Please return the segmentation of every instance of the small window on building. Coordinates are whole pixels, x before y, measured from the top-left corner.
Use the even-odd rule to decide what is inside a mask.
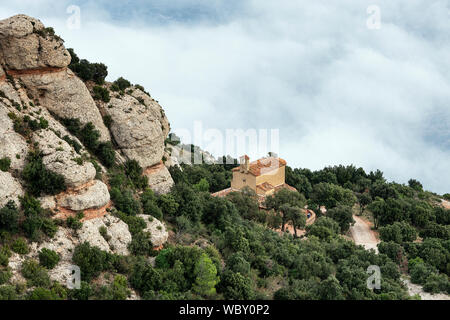
[[[246,181],[246,179],[243,179],[244,184]]]

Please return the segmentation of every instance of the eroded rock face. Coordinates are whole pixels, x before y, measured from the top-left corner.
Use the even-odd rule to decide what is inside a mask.
[[[144,173],[148,178],[148,183],[150,187],[155,193],[159,195],[161,194],[165,194],[169,193],[174,184],[174,182],[166,166],[161,162],[159,164],[152,167],[145,169]]]
[[[145,229],[142,231],[146,232],[150,232],[151,238],[152,243],[155,247],[159,247],[166,243],[168,238],[168,233],[165,226],[162,222],[155,218],[151,216],[142,214],[138,216],[144,219],[147,225]]]
[[[110,200],[110,197],[107,186],[102,182],[98,180],[94,180],[92,184],[87,186],[81,190],[77,190],[77,192],[67,194],[62,196],[58,201],[58,205],[65,208],[75,211],[81,211],[87,209],[96,208],[94,209],[100,208],[108,204]]]
[[[96,172],[93,164],[89,162],[85,162],[80,165],[75,161],[79,156],[71,146],[67,142],[59,138],[52,130],[46,129],[48,130],[39,130],[33,134],[33,141],[38,143],[39,150],[44,154],[43,162],[47,169],[56,173],[60,174],[64,177],[66,184],[70,189],[87,183],[95,178]]]
[[[0,54],[2,57],[2,63],[10,70],[20,70],[52,67],[61,68],[69,65],[71,58],[69,52],[64,48],[62,40],[50,34],[39,20],[23,15],[17,15],[0,21]]]
[[[120,149],[127,158],[136,160],[144,168],[151,166],[160,162],[164,153],[164,141],[170,129],[167,119],[162,111],[161,107],[148,96],[140,90],[133,87],[133,92],[131,96],[127,94],[118,98],[114,96],[104,109],[105,113],[112,117],[111,132]]]
[[[27,91],[51,112],[62,118],[68,118],[79,119],[82,124],[91,122],[101,134],[100,140],[109,142],[110,138],[108,130],[104,124],[100,113],[95,104],[93,99],[84,83],[69,69],[65,69],[61,71],[54,73],[30,74],[18,76],[27,87]]]
[[[8,157],[11,161],[11,168],[14,169],[21,170],[24,168],[26,156],[28,152],[28,146],[24,138],[20,135],[15,132],[13,128],[13,124],[12,120],[8,116],[8,111],[4,105],[0,101],[0,158]]]
[[[24,191],[20,183],[8,172],[0,171],[0,208],[4,207],[10,200],[14,201],[19,206],[19,196],[24,196]]]
[[[118,254],[125,255],[129,254],[127,246],[132,241],[131,235],[128,229],[128,225],[118,218],[108,215],[103,217],[85,221],[82,228],[77,232],[80,243],[87,242],[94,246],[96,246],[102,250],[109,252],[113,252]],[[110,237],[108,241],[100,234],[99,229],[102,227],[106,227],[107,233]]]

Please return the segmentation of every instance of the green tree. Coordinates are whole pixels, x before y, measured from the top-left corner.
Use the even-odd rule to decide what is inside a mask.
[[[219,282],[219,278],[217,275],[217,271],[215,266],[210,258],[204,253],[203,253],[198,261],[195,266],[194,273],[196,277],[195,283],[193,286],[193,291],[201,295],[207,296],[211,296],[215,294],[216,290],[215,285]]]
[[[281,228],[282,232],[284,232],[286,224],[288,220],[287,210],[290,210],[287,208],[294,207],[303,208],[306,203],[305,197],[301,194],[296,191],[292,191],[287,189],[282,189],[274,194],[274,195],[266,197],[265,205],[268,210],[272,209],[276,212],[281,214],[282,222]]]
[[[332,208],[327,211],[327,216],[331,218],[336,221],[339,225],[341,230],[341,233],[345,233],[349,230],[350,226],[354,224],[352,208],[349,206],[343,205],[339,205],[336,207]]]

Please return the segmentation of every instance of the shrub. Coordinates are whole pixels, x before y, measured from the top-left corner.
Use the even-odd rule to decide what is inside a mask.
[[[135,216],[131,216],[119,211],[114,213],[114,215],[118,217],[128,225],[129,230],[132,235],[134,235],[140,232],[146,227],[146,223],[144,219],[140,217]]]
[[[105,125],[109,130],[113,121],[111,116],[110,115],[107,115],[103,116],[103,121]]]
[[[60,286],[56,285],[55,285],[50,289],[42,288],[40,287],[36,288],[30,293],[28,295],[27,299],[30,300],[61,300],[65,299],[67,294],[66,293],[65,289]]]
[[[11,279],[12,275],[11,271],[7,269],[5,270],[0,270],[0,285],[2,285],[6,283]]]
[[[418,284],[425,284],[425,283],[427,279],[430,274],[436,273],[436,269],[429,265],[424,263],[417,263],[412,266],[410,270],[411,280],[413,283]]]
[[[425,292],[430,292],[434,294],[441,292],[446,292],[447,294],[450,290],[450,284],[447,275],[443,274],[432,274],[427,277],[427,278],[425,283],[423,287]]]
[[[139,213],[141,209],[140,204],[134,197],[132,191],[127,189],[122,191],[117,188],[112,188],[110,192],[111,198],[113,200],[115,205],[118,210],[123,212],[129,215],[135,215]]]
[[[5,157],[0,159],[0,170],[4,172],[7,172],[9,170],[11,163],[11,159],[7,157]]]
[[[16,253],[24,255],[25,254],[29,253],[29,250],[28,245],[25,239],[23,238],[18,238],[12,245],[11,249]]]
[[[124,164],[125,169],[125,173],[127,176],[131,181],[133,185],[136,189],[143,189],[147,187],[148,185],[148,178],[145,176],[143,176],[143,170],[142,168],[136,160],[129,160]]]
[[[140,232],[133,235],[132,240],[128,246],[128,249],[135,255],[149,255],[153,250],[153,245],[151,241],[150,234],[146,232]]]
[[[407,223],[403,221],[401,222],[396,222],[391,225],[387,225],[380,228],[380,238],[384,241],[393,241],[397,243],[408,242],[415,240],[417,236],[417,232],[415,228]]]
[[[28,162],[24,169],[22,173],[22,178],[25,180],[27,188],[30,193],[35,196],[39,196],[41,193],[54,195],[60,193],[66,189],[64,178],[62,175],[53,172],[47,169],[44,165],[42,160],[43,156],[41,152],[37,151],[29,152],[27,159]]]
[[[107,66],[102,63],[91,63],[85,59],[80,60],[72,48],[69,48],[68,50],[72,58],[69,67],[72,71],[76,73],[78,77],[79,77],[84,81],[94,80],[98,85],[103,84],[106,77],[108,75]]]
[[[89,151],[96,155],[105,166],[110,167],[115,163],[115,152],[111,143],[109,142],[98,142],[101,135],[100,133],[91,122],[87,123],[82,127],[80,120],[78,119],[66,118],[68,119],[62,119],[63,123],[69,131],[80,139],[80,140],[85,146]]]
[[[110,101],[110,97],[109,92],[107,89],[100,86],[95,86],[93,89],[93,94],[94,92],[93,98],[96,100],[101,100],[107,103]]]
[[[127,80],[122,77],[121,77],[114,81],[114,85],[116,85],[119,89],[120,90],[124,90],[130,87],[131,85],[131,83]]]
[[[19,224],[19,214],[18,209],[14,201],[9,201],[6,205],[6,206],[0,209],[0,230],[5,230],[13,232],[17,231]]]
[[[67,227],[68,227],[74,230],[78,230],[81,229],[82,225],[82,223],[79,218],[78,220],[76,217],[71,216],[66,219],[66,223]]]
[[[67,135],[63,137],[63,141],[64,139],[69,145],[73,147],[75,151],[79,154],[81,150],[82,146],[76,141],[72,139]]]
[[[54,251],[46,248],[43,248],[39,253],[39,258],[40,264],[48,269],[53,269],[58,263],[60,259],[59,255]]]
[[[33,197],[26,194],[24,198],[20,198],[21,204],[26,218],[22,225],[22,227],[27,237],[35,241],[41,238],[42,233],[43,233],[50,237],[54,236],[57,230],[57,227],[55,223],[52,219],[48,218],[49,212],[43,209],[42,208],[39,201]]]
[[[47,273],[46,269],[39,265],[37,261],[33,260],[28,260],[22,263],[21,273],[27,281],[28,286],[33,286],[49,288],[50,284],[50,279]]]
[[[157,205],[157,199],[154,193],[151,189],[146,189],[146,190],[141,196],[141,200],[143,212],[145,214],[150,215],[160,220],[162,219],[163,215],[161,210]]]
[[[100,274],[100,272],[108,270],[110,267],[110,257],[107,252],[103,251],[96,247],[92,247],[88,242],[83,242],[85,243],[79,245],[75,248],[72,260],[76,265],[80,267],[81,271],[81,276],[83,280],[89,281]]]
[[[105,226],[101,226],[99,229],[99,232],[102,237],[107,241],[108,241],[112,238],[111,237],[107,232],[107,228]]]
[[[5,286],[0,286],[0,300],[16,300],[18,299],[15,286],[7,285]]]
[[[115,162],[115,159],[116,155],[113,147],[111,143],[112,142],[101,142],[103,143],[99,143],[95,153],[102,163],[108,168],[113,166]]]

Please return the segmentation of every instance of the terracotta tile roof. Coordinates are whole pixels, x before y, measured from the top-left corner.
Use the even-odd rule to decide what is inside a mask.
[[[228,188],[223,190],[222,190],[212,194],[210,195],[214,197],[219,197],[221,198],[226,196],[233,191],[232,188]]]
[[[249,173],[250,173],[256,176],[259,176],[272,170],[275,169],[282,167],[286,165],[286,161],[284,159],[272,157],[267,157],[269,158],[263,158],[250,163],[249,166]],[[239,171],[241,167],[236,167],[231,170],[234,171]]]
[[[268,191],[276,188],[271,184],[269,182],[265,182],[263,183],[262,183],[256,186],[256,188],[258,188],[265,192],[266,191]]]

